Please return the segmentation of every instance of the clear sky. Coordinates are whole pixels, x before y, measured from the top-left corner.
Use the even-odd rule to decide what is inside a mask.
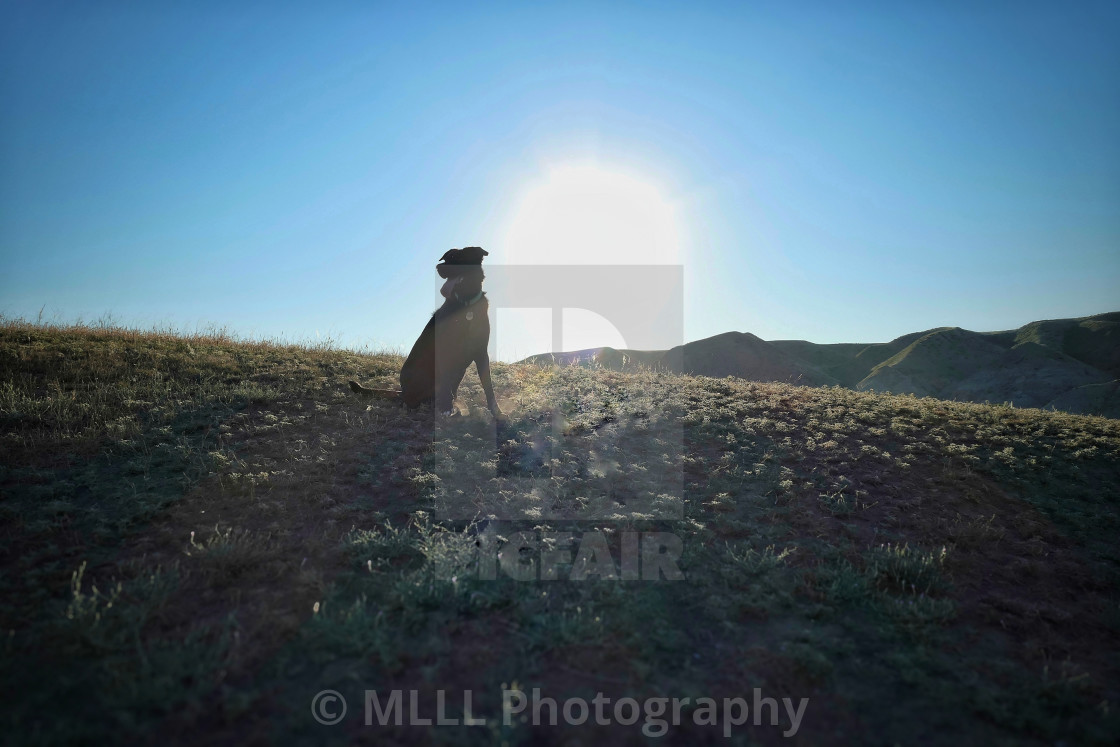
[[[1120,5],[1113,3],[880,3],[259,3],[56,3],[35,1],[0,4],[0,314],[63,320],[111,315],[122,323],[193,328],[214,324],[244,335],[306,339],[329,334],[345,344],[408,349],[435,304],[433,263],[452,246],[483,245],[490,263],[570,261],[677,262],[684,266],[686,340],[738,329],[769,339],[800,338],[821,342],[884,341],[908,332],[950,324],[983,331],[1120,309]]]

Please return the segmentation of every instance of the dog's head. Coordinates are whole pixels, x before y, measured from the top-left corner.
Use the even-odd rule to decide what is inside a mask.
[[[436,268],[439,275],[445,279],[462,275],[473,268],[480,268],[483,258],[489,253],[480,247],[466,247],[461,249],[451,249],[444,254]]]
[[[440,292],[448,299],[453,295],[462,298],[475,295],[481,291],[482,282],[485,277],[481,267],[482,259],[489,254],[480,247],[467,247],[460,249],[452,249],[445,253],[436,267],[438,275],[447,280]]]

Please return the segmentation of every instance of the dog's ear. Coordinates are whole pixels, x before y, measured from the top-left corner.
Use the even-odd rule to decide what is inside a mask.
[[[464,247],[462,250],[463,260],[468,263],[473,264],[481,264],[483,257],[488,256],[488,252],[480,247],[473,246],[471,247]]]
[[[462,249],[452,249],[446,252],[440,260],[444,265],[481,265],[484,256],[488,256],[488,252],[480,247],[466,247]]]

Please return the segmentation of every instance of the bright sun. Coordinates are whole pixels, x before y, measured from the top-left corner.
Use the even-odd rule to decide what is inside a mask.
[[[671,265],[683,263],[682,238],[677,206],[652,184],[629,174],[604,169],[594,164],[569,164],[549,169],[539,180],[527,186],[508,223],[499,255],[504,265]],[[563,307],[558,348],[552,311],[544,308],[505,308],[498,310],[495,339],[500,360],[513,361],[531,354],[557,350],[577,350],[606,346],[622,348],[631,347],[609,320],[588,309]]]
[[[654,186],[626,174],[604,170],[594,165],[570,165],[552,169],[539,181],[528,188],[509,225],[504,241],[506,262],[517,264],[674,264],[681,262],[680,239],[676,208]]]

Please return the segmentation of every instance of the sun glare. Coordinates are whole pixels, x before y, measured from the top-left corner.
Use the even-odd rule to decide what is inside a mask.
[[[544,178],[527,188],[504,237],[506,262],[526,264],[674,264],[680,262],[680,234],[675,207],[652,185],[628,175],[605,170],[593,165],[572,165],[552,169]]]
[[[681,233],[676,206],[656,186],[633,175],[607,170],[593,164],[571,164],[551,169],[539,180],[526,186],[507,226],[499,255],[503,263],[514,265],[611,265],[678,264],[682,262]],[[500,360],[516,360],[529,354],[553,350],[553,331],[550,310],[514,308],[505,310],[496,335],[498,354]],[[610,321],[587,309],[564,307],[562,312],[560,350],[577,350],[605,346],[630,347]]]

